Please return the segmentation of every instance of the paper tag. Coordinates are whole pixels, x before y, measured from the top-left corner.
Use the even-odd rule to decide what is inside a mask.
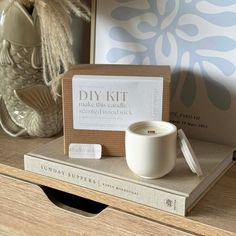
[[[129,124],[143,120],[162,120],[163,100],[163,89],[164,83],[162,77],[123,76],[75,75],[72,81],[73,105],[73,128],[80,130],[98,130],[121,131],[125,131]]]
[[[102,155],[102,146],[99,144],[81,144],[73,143],[69,145],[69,158],[80,159],[101,159]]]

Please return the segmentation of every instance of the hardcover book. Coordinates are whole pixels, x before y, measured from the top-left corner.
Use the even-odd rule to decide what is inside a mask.
[[[216,181],[233,163],[233,155],[234,149],[228,146],[205,142],[197,140],[191,140],[191,144],[195,152],[203,171],[203,176],[199,177],[191,172],[184,158],[179,154],[177,160],[176,165],[173,171],[163,178],[151,180],[141,178],[135,175],[127,166],[125,158],[105,157],[99,160],[71,159],[63,153],[63,136],[32,151],[24,155],[24,166],[25,170],[74,184],[97,191],[118,197],[161,210],[184,216],[210,188]]]

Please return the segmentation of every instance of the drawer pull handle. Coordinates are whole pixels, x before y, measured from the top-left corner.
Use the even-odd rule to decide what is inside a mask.
[[[46,187],[42,187],[42,189],[45,193],[51,202],[55,204],[57,206],[63,209],[82,215],[88,217],[93,217],[97,215],[107,208],[107,205],[100,203],[87,199],[71,194],[61,191]]]

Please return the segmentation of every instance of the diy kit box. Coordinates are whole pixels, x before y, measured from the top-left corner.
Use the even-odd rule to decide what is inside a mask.
[[[125,134],[124,130],[121,131],[116,129],[112,130],[112,122],[110,125],[109,129],[103,128],[105,129],[99,129],[88,126],[84,126],[81,128],[75,124],[81,121],[79,116],[77,113],[77,105],[73,104],[74,100],[73,93],[76,93],[77,99],[83,99],[88,98],[92,99],[98,98],[98,92],[89,94],[89,92],[79,91],[78,87],[74,88],[73,78],[82,76],[85,82],[92,77],[94,82],[97,78],[97,86],[100,86],[101,80],[104,83],[112,82],[113,76],[117,82],[121,76],[124,82],[126,78],[136,78],[137,82],[140,78],[145,85],[145,79],[159,80],[162,81],[162,98],[157,97],[154,104],[146,104],[146,107],[154,106],[153,110],[158,109],[158,101],[161,101],[161,108],[162,108],[160,120],[169,121],[170,90],[170,70],[169,66],[120,65],[78,65],[71,68],[65,75],[62,82],[63,98],[64,133],[64,146],[65,154],[68,154],[69,146],[72,143],[95,144],[102,144],[102,156],[125,156],[125,148],[124,144],[125,138]],[[90,112],[90,114],[94,118],[98,117],[102,111],[102,107],[106,103],[93,103],[92,105],[88,102],[78,103],[84,105],[82,111]],[[99,114],[91,114],[98,110],[88,110],[86,106],[95,106],[99,106],[99,112]],[[108,98],[112,101],[119,98],[114,94],[110,94]],[[119,95],[124,101],[126,93],[126,91]],[[82,125],[86,123],[86,115],[80,118],[83,119]],[[136,88],[129,88],[135,92]],[[90,118],[88,114],[88,125],[91,117]],[[98,123],[103,121],[101,117]],[[143,88],[143,92],[145,92],[145,88]],[[136,99],[140,99],[139,95]],[[107,121],[110,117],[106,117]],[[94,122],[95,127],[97,122]],[[78,121],[74,122],[76,118]],[[107,80],[103,79],[104,76]],[[108,109],[109,105],[105,108]],[[90,86],[91,87],[97,87],[95,86]]]

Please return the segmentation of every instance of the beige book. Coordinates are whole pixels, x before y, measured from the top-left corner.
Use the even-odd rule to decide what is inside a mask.
[[[233,163],[233,148],[227,146],[195,140],[190,140],[192,146],[195,152],[203,171],[203,176],[199,177],[191,172],[184,158],[179,154],[176,165],[173,171],[164,177],[159,179],[149,180],[139,177],[132,173],[127,166],[125,158],[106,157],[99,160],[70,159],[68,156],[64,155],[63,148],[63,138],[61,137],[29,153],[24,156],[24,166],[26,170],[43,175],[108,194],[129,200],[141,204],[184,216],[196,203],[203,195],[216,181]]]

